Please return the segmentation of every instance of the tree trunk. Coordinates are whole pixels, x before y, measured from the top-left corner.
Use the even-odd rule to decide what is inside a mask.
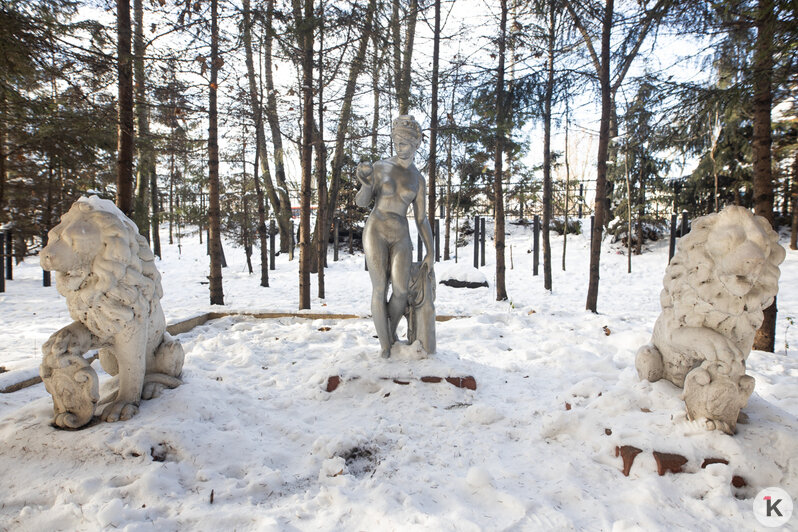
[[[303,110],[301,164],[302,171],[300,196],[301,200],[300,216],[299,265],[299,309],[310,309],[310,255],[312,251],[311,244],[310,221],[312,167],[313,123],[313,0],[304,0],[304,17],[297,20],[297,28],[302,44],[302,84]]]
[[[154,165],[149,128],[149,111],[146,99],[146,80],[144,70],[144,61],[145,49],[143,23],[143,0],[133,0],[134,22],[133,51],[133,60],[135,99],[135,110],[137,131],[136,144],[137,156],[136,173],[137,191],[134,203],[133,219],[142,235],[150,242],[150,221],[149,216],[150,198],[149,187]]]
[[[6,125],[7,121],[6,108],[6,97],[4,88],[0,85],[0,224],[5,220],[5,210],[4,206],[5,196],[6,170]]]
[[[171,245],[174,243],[173,238],[174,207],[174,190],[175,182],[174,184],[175,172],[175,161],[174,144],[170,148],[170,163],[169,186],[169,217],[168,221],[169,233],[169,244]],[[174,130],[173,128],[170,138],[170,140],[174,138]]]
[[[597,161],[597,169],[594,223],[591,238],[589,281],[586,309],[596,314],[599,280],[601,245],[606,208],[607,168],[609,141],[611,107],[610,64],[610,41],[614,4],[614,0],[606,0],[602,27],[600,68],[598,74],[601,89],[601,112]]]
[[[569,201],[570,179],[569,150],[569,125],[570,115],[569,110],[568,93],[565,96],[566,101],[565,132],[565,141],[564,158],[566,173],[565,209],[564,218],[563,240],[562,263],[562,270],[566,272],[566,254],[568,227],[569,215]]]
[[[150,185],[151,199],[150,203],[152,207],[151,225],[152,241],[152,250],[154,254],[160,258],[161,256],[161,246],[159,229],[160,221],[160,205],[159,190],[157,184],[157,175],[155,163],[153,164],[150,174]]]
[[[437,157],[438,119],[438,101],[439,67],[441,0],[434,0],[433,54],[432,72],[430,134],[428,194],[428,217],[431,227],[435,228],[436,212]]]
[[[645,159],[641,157],[639,175],[639,187],[640,187],[637,217],[637,230],[636,255],[642,255],[643,231],[643,222],[645,215],[646,199],[645,180],[644,163]]]
[[[405,115],[409,113],[410,88],[411,84],[411,64],[416,23],[418,12],[418,0],[410,0],[402,59],[401,75],[400,82],[397,88],[399,111],[399,115]]]
[[[380,47],[377,32],[372,31],[371,35],[373,51],[372,62],[372,82],[373,104],[371,134],[371,155],[372,159],[377,159],[378,155],[378,136],[379,122],[380,100],[380,89],[379,85],[380,79],[380,66],[382,62],[379,51]]]
[[[130,6],[129,0],[117,0],[117,51],[118,99],[117,152],[117,170],[116,179],[117,193],[116,204],[124,214],[130,217],[133,213],[133,143],[134,124],[133,113],[133,91],[131,45],[131,29]]]
[[[311,272],[318,273],[318,299],[325,299],[325,275],[328,227],[325,225],[327,205],[327,193],[326,164],[327,152],[323,137],[324,127],[324,81],[323,77],[324,29],[324,1],[321,0],[319,26],[318,95],[318,121],[315,144],[316,148],[316,159],[317,203],[317,221],[314,236],[315,242],[314,251],[311,255]],[[363,39],[368,40],[368,35],[364,35]]]
[[[753,138],[754,206],[755,214],[765,217],[775,229],[773,210],[774,195],[771,162],[771,108],[772,104],[771,81],[773,66],[773,43],[775,22],[774,5],[773,0],[759,0],[756,20],[757,34],[753,62]],[[772,305],[764,310],[764,319],[762,325],[756,334],[753,348],[759,350],[773,352],[775,347],[775,335],[777,311],[777,303],[775,297]]]
[[[452,132],[453,126],[450,122],[448,135],[446,164],[447,168],[446,199],[445,226],[444,251],[444,261],[450,260],[451,229],[452,215],[451,217],[452,203],[451,199],[452,189],[452,138],[453,134]]]
[[[258,224],[257,229],[259,240],[261,267],[261,277],[260,286],[269,287],[269,277],[268,273],[269,269],[268,238],[266,224],[266,212],[263,192],[260,186],[258,173],[260,154],[260,148],[256,145],[255,161],[253,167],[253,180],[256,192],[258,216]]]
[[[796,153],[793,164],[792,183],[791,207],[792,209],[791,232],[790,249],[794,250],[798,249],[798,153]]]
[[[267,4],[265,28],[268,34],[265,40],[264,61],[264,79],[266,91],[266,117],[271,133],[271,138],[274,151],[273,156],[274,160],[278,202],[273,201],[271,193],[269,196],[280,232],[280,252],[288,252],[293,250],[294,236],[292,228],[292,212],[285,171],[283,146],[273,78],[272,61],[272,45],[274,37],[274,31],[272,24],[274,13],[274,0],[268,0]],[[268,191],[268,187],[272,179],[268,171],[267,152],[262,145],[261,169]]]
[[[242,224],[242,240],[245,252],[245,256],[249,274],[253,274],[253,268],[251,259],[252,251],[252,246],[249,228],[250,224],[249,219],[249,204],[247,196],[246,156],[246,131],[242,145],[242,170],[241,191],[243,223]]]
[[[398,98],[399,89],[401,85],[402,75],[401,44],[401,31],[400,8],[400,0],[392,0],[392,10],[390,26],[392,38],[393,85],[396,92],[397,102]]]
[[[554,83],[554,54],[556,23],[556,14],[554,5],[550,3],[547,8],[549,12],[549,32],[547,36],[548,46],[547,71],[544,99],[544,115],[543,196],[542,243],[543,255],[544,289],[552,291],[552,276],[550,230],[552,211],[551,141],[552,104]]]
[[[505,44],[507,19],[508,13],[507,0],[501,0],[501,11],[498,58],[496,93],[496,129],[495,156],[494,163],[495,167],[494,188],[495,235],[494,239],[496,252],[496,285],[497,301],[508,300],[505,284],[505,226],[502,179],[503,181],[503,160],[506,128],[504,83],[505,67]]]
[[[218,9],[217,0],[211,0],[211,63],[210,67],[208,148],[209,160],[209,192],[208,215],[210,258],[210,274],[209,279],[210,301],[211,305],[224,305],[224,300],[222,280],[222,252],[220,230],[220,193],[219,172],[217,95],[219,62],[218,45]]]

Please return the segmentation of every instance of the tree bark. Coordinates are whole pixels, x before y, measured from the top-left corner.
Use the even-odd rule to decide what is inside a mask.
[[[413,47],[418,10],[418,0],[410,0],[410,2],[402,58],[401,77],[397,90],[399,109],[399,115],[405,115],[409,113],[409,109],[411,78],[411,66]]]
[[[636,250],[635,255],[642,255],[643,231],[643,222],[645,214],[646,201],[645,178],[645,158],[641,156],[638,179],[640,190],[639,194],[636,230],[637,234]]]
[[[302,44],[302,78],[303,113],[301,159],[301,165],[302,171],[300,196],[301,200],[300,217],[299,264],[299,309],[310,309],[310,254],[312,253],[310,227],[311,188],[312,170],[313,118],[313,0],[304,0],[304,17],[297,19],[297,28]]]
[[[765,217],[775,229],[773,209],[774,198],[771,162],[771,111],[772,103],[771,82],[773,67],[773,43],[775,22],[774,5],[773,0],[759,0],[756,21],[757,33],[753,61],[753,138],[754,206],[755,214]],[[754,339],[754,349],[770,352],[774,352],[777,309],[776,297],[771,306],[764,310],[764,320]]]
[[[131,45],[131,31],[130,4],[129,0],[117,0],[117,54],[118,100],[117,149],[117,165],[116,179],[117,193],[116,204],[124,214],[130,217],[133,213],[133,135],[134,131],[133,106],[133,91]]]
[[[794,250],[798,249],[798,153],[796,153],[793,163],[792,172],[792,192],[791,199],[792,197],[791,205],[792,211],[791,230],[790,249]]]
[[[569,100],[568,102],[569,95],[566,93],[565,98],[566,113],[565,120],[565,137],[564,160],[566,172],[565,203],[563,239],[562,264],[562,270],[566,272],[566,254],[568,227],[569,215],[570,168],[569,159],[569,124],[570,117]]]
[[[428,198],[428,217],[431,227],[435,228],[436,212],[437,157],[438,119],[438,101],[439,67],[440,34],[441,14],[441,0],[434,0],[433,55],[431,89],[431,111],[429,161]]]
[[[0,224],[5,220],[5,210],[4,206],[5,196],[6,170],[6,125],[7,121],[6,108],[6,97],[4,88],[0,85]]]
[[[373,51],[372,62],[372,84],[373,104],[371,134],[371,158],[376,159],[378,155],[378,136],[379,122],[380,100],[380,89],[379,85],[380,79],[380,71],[381,59],[379,51],[380,49],[377,31],[372,31],[371,35]]]
[[[144,61],[145,49],[143,23],[143,0],[133,0],[134,17],[133,60],[135,99],[135,110],[137,130],[136,141],[137,158],[136,173],[137,192],[135,197],[133,219],[142,235],[150,242],[150,224],[149,213],[150,201],[149,186],[154,166],[149,129],[149,112],[146,99],[146,81],[144,69]]]
[[[260,147],[256,144],[256,150],[255,161],[253,167],[253,179],[256,193],[258,217],[258,224],[257,229],[260,247],[261,271],[261,277],[260,286],[269,287],[269,267],[268,238],[266,224],[266,211],[263,191],[260,186],[258,173],[260,154]]]
[[[589,281],[586,309],[596,313],[599,281],[600,261],[602,235],[605,218],[606,204],[607,164],[609,149],[609,132],[611,109],[610,63],[610,42],[614,4],[614,0],[606,0],[602,25],[600,67],[598,74],[601,91],[601,112],[597,161],[597,170],[595,206],[595,216],[591,238]]]
[[[552,212],[551,141],[552,104],[554,84],[554,65],[556,21],[556,14],[554,5],[550,3],[547,7],[549,18],[547,41],[548,54],[547,61],[547,74],[544,97],[544,113],[543,194],[542,198],[543,206],[542,233],[543,266],[544,274],[544,289],[552,291],[552,272],[550,234],[550,228]]]
[[[505,140],[505,132],[507,127],[505,114],[505,94],[504,87],[505,65],[506,28],[508,12],[507,0],[501,0],[501,14],[500,25],[496,93],[496,125],[494,193],[495,233],[494,240],[496,252],[496,293],[497,301],[508,300],[505,284],[505,229],[503,191],[502,181],[503,177],[503,160]]]
[[[328,227],[326,226],[327,194],[326,162],[327,154],[323,136],[324,128],[324,43],[324,1],[321,0],[319,27],[318,92],[318,121],[315,140],[317,195],[317,222],[313,238],[315,239],[314,251],[311,255],[311,272],[317,273],[319,299],[325,299],[325,275]],[[368,34],[363,38],[368,41]]]
[[[159,190],[157,184],[157,175],[155,163],[153,164],[150,174],[150,185],[151,199],[150,203],[152,207],[151,225],[152,241],[152,250],[154,254],[160,258],[161,256],[161,246],[159,229],[160,221],[160,205]]]
[[[211,0],[211,55],[209,97],[209,127],[208,131],[209,179],[208,223],[209,231],[210,261],[210,274],[209,279],[210,301],[211,305],[224,305],[224,300],[222,280],[222,253],[220,229],[220,194],[219,171],[217,94],[219,61],[218,46],[218,0]]]

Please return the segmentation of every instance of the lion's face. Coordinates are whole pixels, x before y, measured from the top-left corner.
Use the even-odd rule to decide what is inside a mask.
[[[714,263],[718,280],[729,293],[738,297],[744,297],[757,286],[768,262],[778,264],[783,260],[784,249],[772,240],[772,230],[761,223],[755,218],[736,209],[726,209],[718,215],[717,222],[707,236],[706,250]]]
[[[50,231],[48,237],[48,245],[40,251],[40,260],[42,268],[46,270],[60,272],[71,272],[86,269],[100,251],[103,245],[101,230],[90,218],[81,215],[84,212],[91,210],[88,204],[78,202],[62,218],[62,222]]]

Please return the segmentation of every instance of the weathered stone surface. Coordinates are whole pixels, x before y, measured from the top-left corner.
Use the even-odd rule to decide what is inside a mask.
[[[657,466],[658,475],[662,476],[669,471],[674,474],[682,472],[682,466],[686,464],[688,460],[683,456],[676,454],[653,451],[653,453]]]
[[[698,218],[694,222],[690,233],[679,241],[678,249],[666,271],[661,296],[662,312],[655,324],[651,342],[639,349],[635,363],[640,377],[653,382],[664,378],[683,388],[688,417],[692,420],[707,419],[707,429],[718,429],[730,434],[734,433],[740,412],[754,389],[754,379],[745,374],[745,362],[751,350],[756,332],[763,320],[763,310],[771,304],[778,290],[779,266],[787,253],[778,243],[778,236],[763,217],[753,215],[743,207],[729,206],[719,213]]]
[[[642,450],[633,446],[625,445],[623,446],[616,446],[615,453],[616,457],[621,456],[623,463],[623,471],[624,476],[628,476],[636,456],[642,452]]]
[[[39,253],[42,268],[56,272],[57,291],[65,297],[70,314],[75,321],[52,335],[42,347],[44,356],[40,369],[41,376],[54,401],[54,425],[64,428],[79,428],[91,420],[99,400],[97,375],[83,355],[91,349],[99,349],[99,358],[103,369],[112,375],[118,375],[118,389],[99,403],[105,406],[100,417],[105,421],[126,420],[137,413],[140,400],[158,396],[164,388],[179,386],[184,356],[182,346],[168,334],[160,301],[162,293],[159,274],[154,265],[154,256],[133,222],[107,200],[85,197],[78,200],[62,218],[60,224],[50,231],[48,245]]]

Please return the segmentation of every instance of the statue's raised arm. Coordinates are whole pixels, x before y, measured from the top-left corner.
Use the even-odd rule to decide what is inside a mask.
[[[356,196],[355,200],[357,205],[364,208],[368,207],[373,196],[374,190],[374,182],[373,167],[371,163],[364,161],[359,164],[355,174],[356,178],[362,185]]]

